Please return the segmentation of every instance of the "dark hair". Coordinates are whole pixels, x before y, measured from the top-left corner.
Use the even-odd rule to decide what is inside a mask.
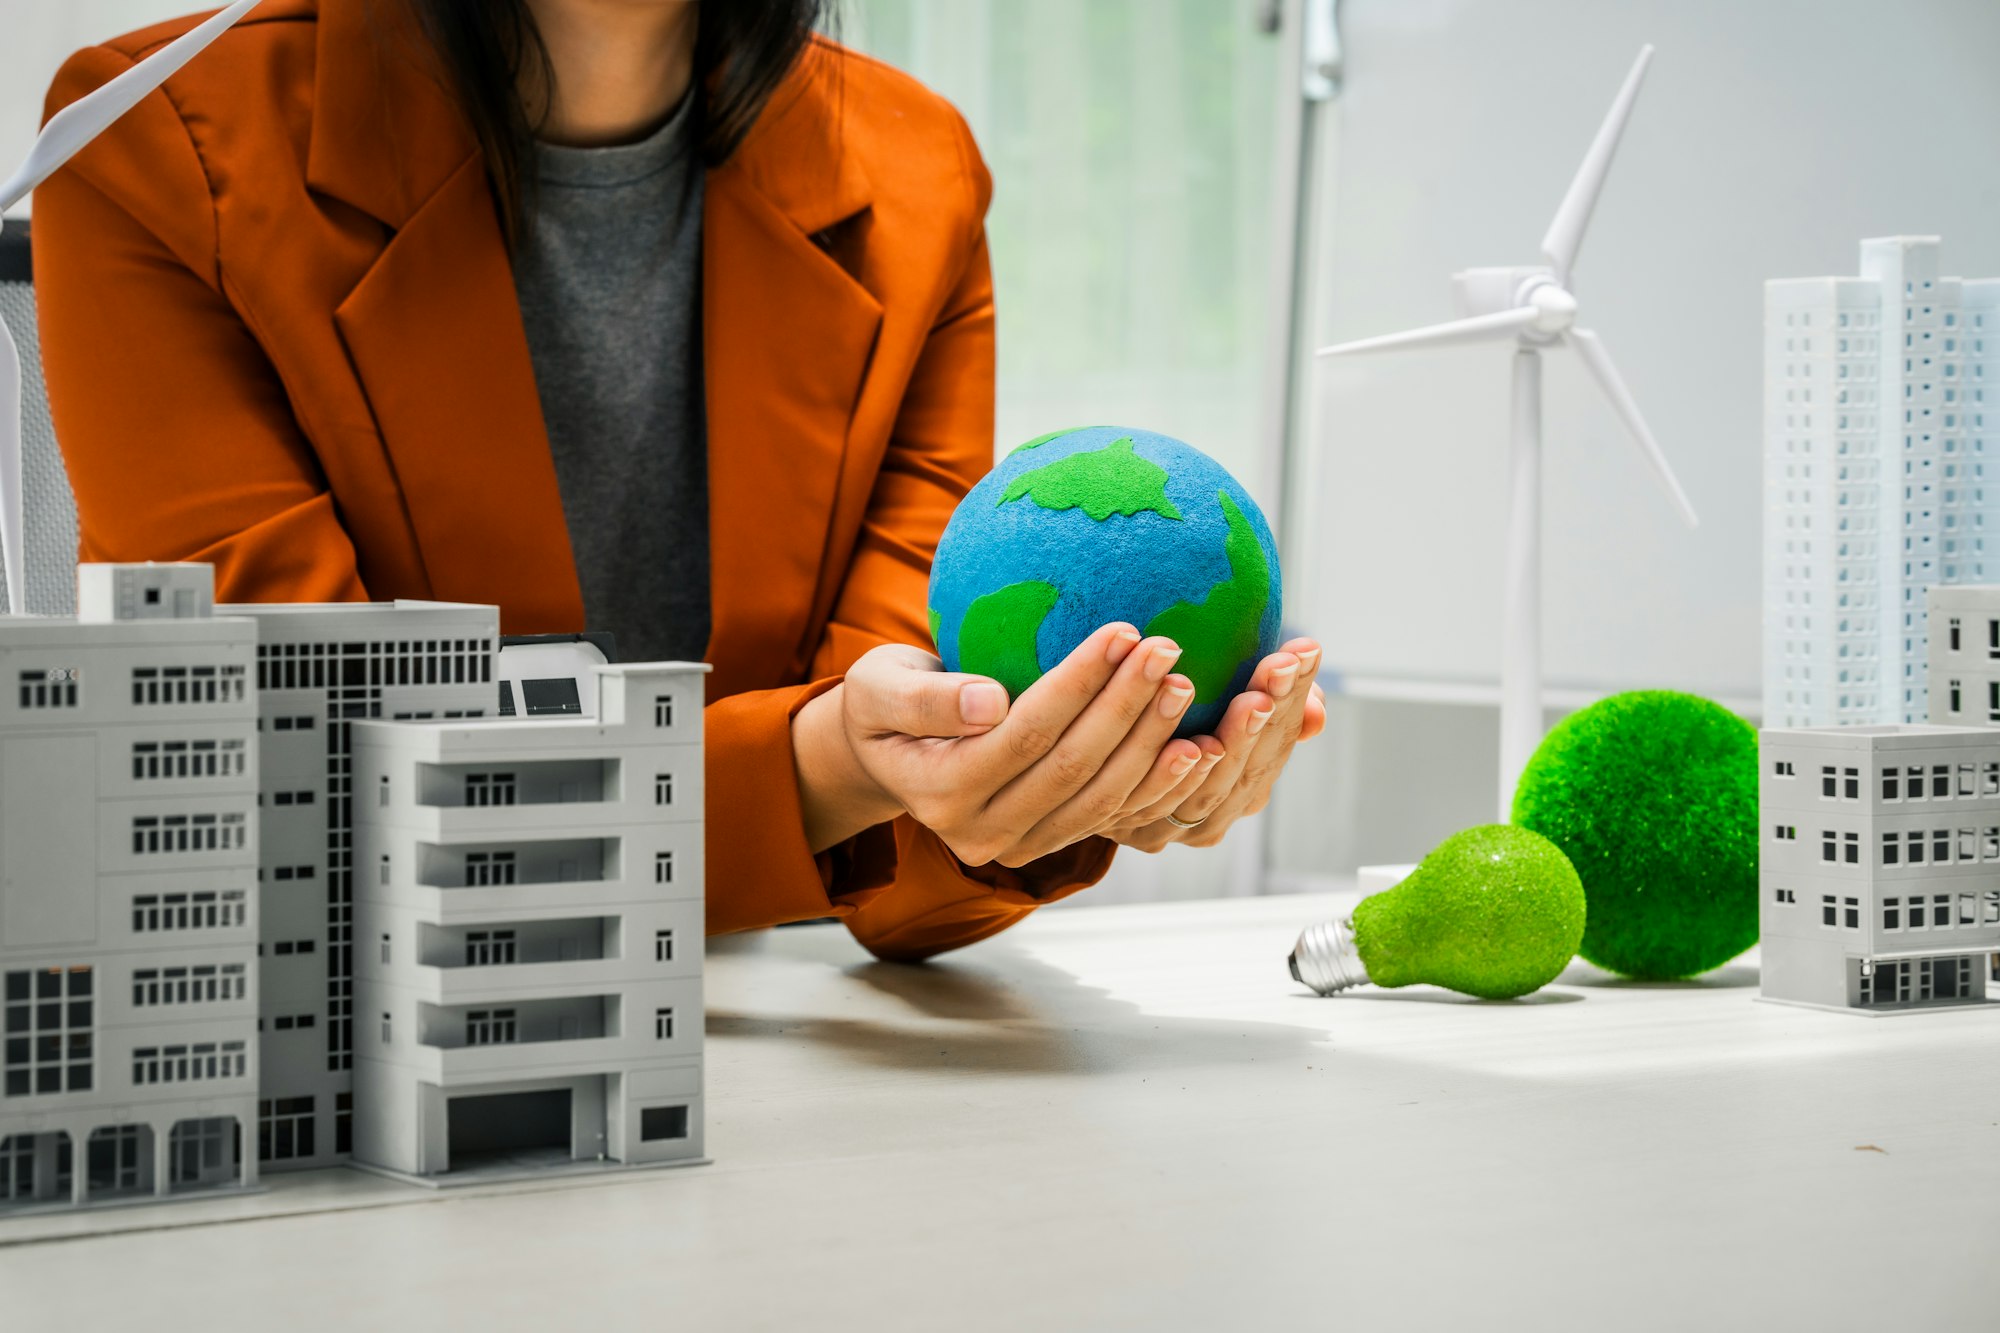
[[[409,0],[482,149],[510,242],[518,236],[529,182],[522,168],[523,153],[538,126],[522,103],[518,91],[519,76],[531,64],[538,65],[544,86],[553,87],[554,78],[547,51],[526,0]],[[707,166],[720,165],[735,151],[802,52],[830,6],[829,0],[710,0],[698,4],[691,93],[697,98],[699,152]]]

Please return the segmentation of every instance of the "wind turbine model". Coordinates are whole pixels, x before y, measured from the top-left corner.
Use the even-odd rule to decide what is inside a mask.
[[[1509,822],[1515,785],[1541,737],[1539,504],[1541,459],[1541,351],[1560,342],[1572,347],[1617,412],[1685,523],[1697,527],[1697,517],[1612,360],[1595,333],[1576,325],[1578,303],[1569,290],[1571,270],[1654,49],[1642,48],[1541,243],[1545,266],[1468,269],[1452,276],[1465,318],[1449,323],[1320,349],[1317,355],[1328,356],[1474,342],[1514,341],[1512,425],[1502,640],[1500,768],[1500,822]]]
[[[252,9],[259,0],[237,0],[173,42],[51,117],[19,168],[0,185],[0,227],[5,213]],[[21,372],[18,350],[4,322],[0,318],[0,551],[10,614],[25,614],[25,583],[22,503]]]

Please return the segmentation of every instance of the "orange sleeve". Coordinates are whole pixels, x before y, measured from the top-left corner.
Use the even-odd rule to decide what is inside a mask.
[[[278,374],[229,299],[217,251],[216,203],[187,127],[164,93],[156,91],[35,194],[34,257],[42,356],[52,415],[78,505],[82,560],[181,560],[213,563],[218,601],[336,601],[365,599],[354,550]],[[126,69],[133,63],[116,51],[94,47],[72,57],[60,70],[46,102],[50,114]]]
[[[957,124],[972,200],[973,234],[961,275],[926,343],[908,385],[839,601],[814,666],[814,675],[837,673],[872,646],[889,641],[930,646],[924,617],[931,564],[940,535],[961,497],[992,467],[995,365],[994,297],[982,220],[991,194],[990,178],[961,120]],[[1105,839],[1091,838],[1017,869],[966,866],[930,831],[906,817],[859,838],[851,855],[858,892],[845,921],[859,942],[881,958],[915,960],[974,942],[1015,924],[1039,905],[1087,887],[1103,877],[1114,847]]]

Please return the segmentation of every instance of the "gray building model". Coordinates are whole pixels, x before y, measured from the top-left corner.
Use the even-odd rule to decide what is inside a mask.
[[[258,1018],[256,850],[255,622],[214,616],[209,566],[83,567],[76,619],[0,617],[0,1003],[5,1059],[0,1061],[0,1206],[98,1202],[255,1183],[257,1161],[240,1147],[256,1123]]]
[[[701,1156],[702,676],[704,668],[658,664],[595,669],[596,716],[578,713],[451,722],[355,725],[357,990],[365,1003],[355,1041],[356,1159],[399,1174],[425,1178],[485,1161],[505,1167],[537,1161],[667,1162]]]
[[[80,566],[77,618],[0,617],[0,1123],[0,1212],[255,1186],[260,1172],[349,1162],[442,1183],[573,1163],[639,1166],[701,1157],[701,665],[659,664],[568,670],[540,643],[503,662],[495,607],[430,603],[215,606],[206,565]]]
[[[1984,1003],[1990,958],[2000,947],[2000,729],[1911,724],[1765,730],[1760,745],[1760,905],[1763,997],[1773,1000],[1863,1013]]]

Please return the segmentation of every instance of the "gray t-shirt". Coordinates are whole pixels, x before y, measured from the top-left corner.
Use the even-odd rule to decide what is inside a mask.
[[[514,276],[590,629],[614,633],[622,660],[700,660],[710,628],[706,446],[700,358],[700,299],[702,167],[695,150],[690,96],[663,127],[641,142],[601,149],[534,145],[532,213],[513,262]]]

